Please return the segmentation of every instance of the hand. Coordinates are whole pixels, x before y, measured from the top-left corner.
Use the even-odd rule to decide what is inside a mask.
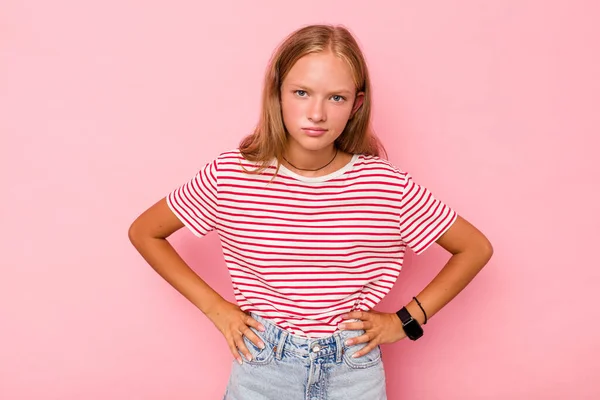
[[[233,355],[241,366],[242,360],[238,352],[238,348],[246,357],[250,361],[252,358],[243,340],[243,336],[245,336],[258,347],[262,349],[265,345],[262,341],[249,327],[253,327],[261,331],[265,330],[264,326],[254,319],[247,313],[243,311],[236,305],[227,301],[224,301],[205,314],[224,336]]]
[[[379,344],[396,342],[406,337],[401,321],[396,314],[382,313],[372,310],[368,312],[362,311],[355,311],[340,316],[344,319],[357,319],[362,320],[357,322],[345,322],[339,325],[339,328],[343,330],[366,330],[363,335],[349,339],[346,345],[353,345],[361,343],[369,343],[363,348],[352,356],[355,357],[360,357],[367,354]]]

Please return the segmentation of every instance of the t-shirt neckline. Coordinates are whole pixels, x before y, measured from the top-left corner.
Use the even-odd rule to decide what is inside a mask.
[[[353,167],[356,161],[359,157],[359,154],[353,154],[351,160],[345,165],[339,169],[335,171],[325,175],[314,177],[307,177],[294,172],[286,167],[280,163],[279,172],[283,174],[304,182],[322,182],[330,180],[338,177],[342,175]]]

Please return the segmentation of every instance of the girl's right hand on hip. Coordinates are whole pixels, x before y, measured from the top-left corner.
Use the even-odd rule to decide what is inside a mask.
[[[206,314],[207,316],[225,337],[231,352],[241,366],[242,360],[238,351],[242,352],[250,362],[252,357],[245,344],[243,338],[245,336],[260,349],[264,348],[264,342],[249,328],[252,327],[260,331],[266,330],[263,325],[253,318],[247,313],[241,310],[237,305],[227,301],[224,301],[212,309],[211,312]]]

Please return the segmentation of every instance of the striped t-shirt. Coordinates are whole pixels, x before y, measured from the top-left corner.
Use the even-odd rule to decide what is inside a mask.
[[[328,175],[317,177],[303,177],[281,165],[275,179],[276,162],[260,174],[250,174],[244,171],[254,169],[257,165],[246,160],[236,150],[224,153],[204,166],[191,180],[169,194],[166,199],[171,209],[194,234],[200,237],[213,230],[219,234],[225,261],[231,277],[236,302],[242,310],[263,316],[293,334],[308,338],[317,338],[333,334],[342,320],[340,314],[357,310],[368,311],[381,301],[393,286],[400,272],[406,248],[420,254],[441,236],[456,219],[456,212],[412,180],[411,176],[379,157],[355,154],[346,166]]]

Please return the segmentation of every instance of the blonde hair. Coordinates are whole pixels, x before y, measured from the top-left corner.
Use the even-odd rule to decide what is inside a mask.
[[[350,32],[344,26],[320,25],[310,25],[291,33],[278,47],[271,58],[265,76],[262,98],[262,109],[259,121],[253,133],[245,137],[240,144],[240,151],[245,159],[259,164],[259,168],[251,172],[258,173],[265,169],[275,159],[281,164],[287,141],[287,132],[283,120],[281,106],[281,85],[294,64],[302,57],[308,54],[329,51],[346,61],[351,68],[357,93],[364,92],[363,104],[350,119],[341,135],[336,139],[335,144],[340,150],[353,154],[363,154],[379,156],[381,152],[385,153],[385,149],[372,130],[370,118],[371,112],[371,90],[369,76],[365,59],[356,41]]]

